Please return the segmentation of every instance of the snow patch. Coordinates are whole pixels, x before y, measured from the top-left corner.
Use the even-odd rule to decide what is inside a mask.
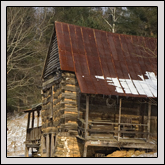
[[[146,72],[146,74],[145,74],[148,78],[149,79],[144,79],[143,75],[137,75],[142,79],[140,80],[132,80],[129,73],[128,75],[130,79],[121,79],[109,77],[107,77],[95,75],[95,78],[103,80],[105,79],[107,81],[108,85],[112,85],[116,87],[116,89],[115,91],[119,93],[124,93],[139,95],[137,94],[143,95],[147,95],[149,97],[153,97],[153,96],[157,97],[157,79],[154,73],[152,72]],[[124,88],[124,92],[123,90]]]
[[[95,75],[96,78],[99,79],[103,79],[104,81],[104,76],[99,76]]]

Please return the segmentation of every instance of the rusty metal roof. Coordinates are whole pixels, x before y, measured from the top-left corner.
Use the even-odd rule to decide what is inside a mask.
[[[120,34],[113,33],[69,24],[59,22],[55,22],[55,29],[57,37],[59,54],[61,70],[70,71],[75,72],[82,93],[96,94],[113,95],[125,96],[138,97],[157,97],[157,39],[151,38],[147,38],[136,36]]]

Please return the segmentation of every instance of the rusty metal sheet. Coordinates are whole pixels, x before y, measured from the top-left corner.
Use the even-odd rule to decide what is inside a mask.
[[[70,35],[69,39],[72,40],[68,42],[71,42],[72,50],[73,53],[79,53],[77,42],[76,34],[75,31],[75,27],[72,25],[70,25],[69,28],[69,35],[70,33],[69,37]]]
[[[58,21],[55,25],[56,33],[58,44],[58,48],[59,50],[63,49],[64,43],[64,39],[62,30],[62,26],[60,22],[59,24]]]
[[[64,46],[63,47],[65,51],[71,52],[71,46],[69,32],[68,26],[66,24],[62,24],[63,35],[64,39]]]
[[[122,48],[121,47],[120,38],[119,34],[115,35],[116,34],[112,34],[115,46],[116,52],[118,56],[118,61],[124,61],[123,57],[122,53],[123,54]],[[112,54],[113,54],[113,53],[112,52]],[[114,59],[115,59],[115,58],[114,57]]]
[[[71,48],[69,38],[68,28],[66,24],[61,24],[63,23],[56,22],[55,26],[56,30],[57,39],[58,45],[59,54],[60,64],[62,70],[74,71],[73,58],[72,60]]]
[[[81,74],[82,76],[85,75],[89,76],[90,75],[89,72],[87,65],[86,57],[84,55],[74,54],[75,65],[75,69],[77,73]]]
[[[118,60],[119,59],[118,56],[115,45],[113,37],[113,33],[107,33],[107,39],[110,47],[111,53],[113,57],[114,60]]]
[[[139,48],[140,43],[139,42],[137,36],[132,36],[132,41],[134,45],[133,44],[134,48],[134,52],[136,56],[137,62],[137,63],[139,66],[140,70],[136,70],[136,72],[138,75],[141,74],[145,74],[146,70],[146,67],[144,62],[143,57]]]
[[[81,28],[77,26],[75,28],[76,38],[77,38],[76,42],[77,40],[78,51],[79,49],[79,54],[85,55],[85,52],[83,40],[81,32]]]
[[[155,50],[158,50],[155,48],[153,48],[157,42],[155,39],[119,34],[115,34],[110,32],[106,32],[99,30],[72,25],[69,24],[56,22],[56,31],[58,42],[61,70],[74,71],[75,73],[82,93],[98,94],[111,95],[128,96],[137,97],[157,97],[157,79],[155,71],[155,65],[157,63],[156,58],[148,59],[150,53],[146,54],[151,50],[156,54]]]

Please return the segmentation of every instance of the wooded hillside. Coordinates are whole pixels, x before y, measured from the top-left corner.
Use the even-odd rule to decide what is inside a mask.
[[[41,76],[43,69],[45,60],[49,46],[50,39],[53,32],[54,24],[55,21],[59,21],[92,28],[118,33],[142,36],[147,37],[157,37],[157,7],[7,7],[7,58],[6,63],[7,67],[7,71],[6,75],[7,79],[7,112],[17,110],[15,111],[19,111],[24,109],[29,108],[34,104],[41,102]]]

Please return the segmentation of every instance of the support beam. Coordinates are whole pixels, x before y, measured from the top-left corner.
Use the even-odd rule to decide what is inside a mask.
[[[40,111],[37,111],[37,127],[39,127],[39,123]]]
[[[46,139],[46,147],[47,157],[49,157],[49,134],[47,134]]]
[[[141,115],[142,119],[141,117],[141,123],[144,124],[144,110],[142,108]],[[144,132],[144,126],[142,126],[141,131],[142,132]],[[146,138],[146,135],[145,137],[142,133],[141,138],[145,138],[144,137]],[[144,106],[144,109],[146,109],[146,103]]]
[[[53,91],[54,87],[55,86],[52,86],[51,91],[51,111],[50,118],[53,118],[53,95],[54,89]]]
[[[29,129],[30,119],[31,112],[28,112],[28,118],[27,125],[27,129]]]
[[[30,126],[30,118],[31,112],[28,112],[28,119],[27,123],[26,136],[26,140],[27,140],[29,135],[28,130]]]
[[[149,140],[150,128],[150,124],[151,110],[151,103],[149,101],[148,106],[148,123],[147,121],[148,129],[148,135],[147,139]]]
[[[31,128],[34,128],[34,110],[32,113],[32,123]]]
[[[85,123],[85,139],[84,150],[83,157],[86,157],[87,155],[87,143],[86,140],[87,142],[88,130],[87,132],[88,127],[88,123],[89,109],[89,95],[86,95],[86,110]]]
[[[51,135],[51,155],[49,156],[53,157],[54,149],[55,143],[54,145],[55,141],[54,143],[54,138],[55,134],[53,132]]]
[[[43,138],[42,143],[42,152],[44,153],[45,150],[46,152],[46,135],[43,135],[42,138]]]
[[[25,157],[29,157],[29,146],[28,148],[25,144]]]
[[[87,140],[88,132],[87,131],[88,127],[88,123],[89,109],[89,97],[87,94],[86,99],[86,111],[85,124],[85,140]]]
[[[81,94],[79,90],[78,95],[78,119],[80,116],[80,104]]]
[[[118,127],[118,140],[119,142],[120,135],[120,131],[119,133],[120,129],[121,117],[121,109],[122,99],[120,99],[119,108],[119,115],[118,124],[119,122]]]
[[[83,157],[87,157],[87,142],[85,142],[84,147]]]
[[[139,124],[141,124],[140,114],[141,108],[140,104],[137,109],[137,115],[139,118]],[[138,129],[141,133],[142,131],[142,126],[138,125]],[[141,138],[141,134],[137,136],[139,137],[140,138]]]

